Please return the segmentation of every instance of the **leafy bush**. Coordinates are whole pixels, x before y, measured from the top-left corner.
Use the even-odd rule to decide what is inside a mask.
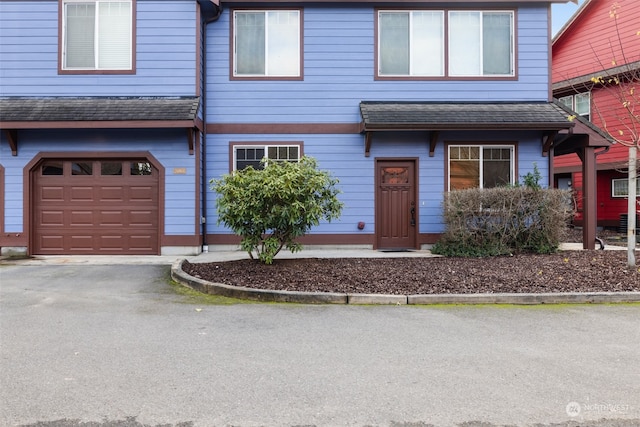
[[[531,186],[522,186],[485,189],[469,189],[446,193],[443,207],[446,230],[439,242],[434,245],[432,252],[449,256],[488,256],[509,254],[522,252],[545,253],[556,252],[573,213],[571,206],[571,192],[566,190],[542,189]]]
[[[331,177],[328,172],[318,170],[316,160],[305,156],[298,162],[270,162],[262,169],[247,168],[210,181],[211,188],[219,194],[217,201],[218,223],[223,223],[242,237],[241,246],[254,260],[254,253],[261,262],[271,264],[274,258],[281,249],[286,248],[295,253],[303,248],[295,239],[307,233],[311,227],[319,224],[322,219],[330,221],[340,216],[342,205],[337,196],[340,192],[336,187],[338,180]]]

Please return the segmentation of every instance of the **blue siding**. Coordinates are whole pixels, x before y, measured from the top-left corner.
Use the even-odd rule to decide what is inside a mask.
[[[5,168],[5,232],[24,232],[23,225],[23,169],[38,153],[56,151],[82,152],[137,151],[149,151],[165,168],[165,235],[194,235],[196,215],[195,210],[195,156],[188,154],[185,132],[181,130],[121,130],[107,131],[97,134],[90,131],[77,131],[49,130],[47,131],[19,131],[19,156],[12,156],[8,144],[3,138],[0,142],[0,158]],[[173,175],[173,168],[186,168],[187,174]]]
[[[209,27],[208,47],[209,63],[207,79],[215,83],[208,88],[208,123],[360,123],[359,102],[365,100],[488,101],[548,101],[548,9],[545,5],[522,6],[517,9],[517,80],[374,81],[374,10],[372,6],[347,4],[339,7],[327,6],[304,7],[304,81],[232,81],[229,77],[229,13],[225,13],[219,21]],[[535,161],[545,181],[548,174],[548,160],[541,155],[541,134],[533,132],[444,132],[440,134],[434,157],[429,156],[428,138],[425,133],[375,133],[369,158],[364,156],[364,135],[208,135],[209,159],[207,165],[209,178],[228,173],[229,141],[304,141],[304,153],[317,159],[321,168],[331,171],[339,180],[345,206],[341,219],[315,228],[312,233],[352,234],[357,233],[373,234],[375,230],[374,172],[375,158],[418,158],[418,205],[420,233],[438,233],[443,231],[442,202],[445,189],[445,163],[444,142],[515,142],[518,146],[518,178],[532,170]],[[216,225],[215,194],[209,198],[209,233],[229,233],[224,227]],[[361,220],[367,224],[363,231],[358,231],[356,226]]]
[[[374,204],[375,184],[374,174],[375,158],[418,158],[418,205],[420,233],[438,233],[443,231],[442,214],[442,203],[445,190],[445,162],[444,143],[449,141],[458,143],[499,142],[515,142],[518,147],[518,178],[533,170],[534,161],[543,177],[543,186],[548,185],[548,158],[542,156],[541,136],[531,132],[495,132],[473,132],[441,132],[434,156],[430,158],[428,140],[425,133],[375,133],[369,157],[364,157],[364,139],[363,135],[208,135],[210,148],[207,166],[209,178],[221,176],[229,172],[229,141],[258,142],[276,141],[285,143],[303,141],[304,153],[317,159],[321,169],[329,170],[340,181],[341,199],[345,205],[341,218],[329,224],[322,224],[311,231],[315,234],[329,233],[344,234],[360,233],[373,234],[375,230],[375,208]],[[215,196],[213,192],[209,198],[208,233],[231,233],[221,225],[216,225]],[[363,231],[358,231],[356,226],[359,221],[363,221],[367,224]]]
[[[209,86],[208,122],[223,123],[340,123],[360,121],[358,106],[359,100],[381,100],[484,101],[548,101],[548,33],[547,8],[543,5],[518,8],[517,12],[518,80],[503,81],[374,81],[374,10],[371,6],[333,7],[311,6],[304,8],[304,81],[230,81],[229,76],[229,37],[230,13],[224,13],[218,22],[210,24],[208,41],[209,57],[208,80],[216,83]]]
[[[192,95],[196,92],[196,49],[195,38],[197,26],[195,0],[169,0],[161,1],[137,0],[137,69],[135,75],[58,75],[58,1],[0,1],[0,8],[0,85],[0,96],[169,96]]]

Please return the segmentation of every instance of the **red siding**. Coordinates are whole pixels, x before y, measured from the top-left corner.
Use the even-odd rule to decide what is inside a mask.
[[[554,83],[594,73],[640,60],[640,0],[588,0],[587,4],[575,18],[570,25],[554,42],[552,48],[552,78]],[[617,226],[621,213],[626,213],[627,205],[626,198],[612,198],[612,179],[623,178],[627,175],[623,171],[628,158],[629,147],[618,143],[610,147],[609,151],[598,156],[597,195],[597,219],[599,225]],[[629,112],[624,109],[620,97],[621,91],[630,91],[630,83],[618,86],[598,87],[591,89],[591,118],[592,122],[622,141],[630,141],[626,134],[620,135],[620,129],[624,132],[630,120]],[[582,177],[581,168],[581,161],[575,154],[554,158],[554,168],[574,171],[572,175],[572,182],[576,197],[577,209],[576,221],[582,221]],[[589,90],[592,85],[588,85],[574,88],[578,92]],[[640,84],[634,83],[636,92],[640,90]]]
[[[612,179],[626,179],[626,174],[613,170],[606,170],[604,171],[598,171],[597,180],[597,221],[599,226],[617,227],[620,219],[620,214],[627,213],[627,198],[619,197],[612,197]],[[576,205],[576,210],[575,221],[582,221],[583,217],[583,203],[582,172],[572,173],[572,187],[574,194]]]
[[[632,138],[626,129],[630,124],[631,117],[629,112],[624,108],[620,99],[622,91],[628,91],[631,85],[626,84],[622,85],[592,91],[592,111],[591,118],[593,123],[611,134],[621,142],[614,144],[607,153],[600,155],[597,160],[599,164],[606,163],[613,163],[626,162],[628,158],[628,145],[625,146],[624,142],[631,144]],[[638,83],[635,83],[636,90],[639,90]],[[618,134],[620,129],[623,133],[622,135]]]
[[[552,75],[553,82],[557,82],[607,69],[625,63],[620,46],[624,46],[624,52],[628,62],[640,60],[640,38],[637,34],[640,29],[640,0],[591,0],[571,25],[553,44],[552,58],[553,62]],[[617,14],[617,19],[609,16],[614,3],[618,5]]]
[[[602,223],[611,224],[618,224],[621,213],[626,213],[627,207],[627,198],[612,197],[612,179],[626,178],[626,175],[615,171],[602,171],[598,173],[598,189],[597,193],[598,211],[598,221]]]

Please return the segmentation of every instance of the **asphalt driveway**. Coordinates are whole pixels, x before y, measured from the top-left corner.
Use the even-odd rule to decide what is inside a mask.
[[[180,294],[169,282],[169,266],[156,265],[0,265],[0,425],[69,426],[282,426],[305,425],[332,426],[448,426],[539,425],[640,426],[640,305],[502,306],[320,306],[273,304],[222,304],[229,302]]]

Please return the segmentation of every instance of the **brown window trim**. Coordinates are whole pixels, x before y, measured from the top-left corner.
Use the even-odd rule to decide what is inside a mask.
[[[229,79],[233,81],[304,81],[304,8],[287,8],[283,7],[277,8],[270,8],[234,8],[230,10],[229,41]],[[234,23],[235,25],[234,14],[237,11],[279,11],[298,11],[300,20],[299,35],[299,62],[299,76],[252,76],[246,77],[234,75],[234,46],[235,42],[234,37]]]
[[[518,56],[518,12],[517,8],[481,8],[477,9],[473,8],[421,8],[401,7],[393,8],[385,7],[383,8],[374,8],[374,80],[377,81],[517,81],[519,77]],[[444,76],[379,76],[378,58],[379,54],[378,50],[379,30],[378,25],[379,11],[444,11]],[[513,12],[513,52],[514,76],[449,76],[449,39],[448,35],[449,15],[449,11],[506,11]]]
[[[302,158],[304,155],[304,141],[230,141],[229,144],[229,173],[231,173],[235,170],[234,157],[234,152],[237,147],[241,147],[246,146],[246,147],[275,146],[299,146],[299,158]]]
[[[517,181],[517,177],[519,176],[518,165],[518,149],[519,141],[444,141],[444,189],[445,193],[449,192],[449,146],[481,146],[479,147],[487,146],[508,146],[514,148],[513,158],[514,166],[513,164],[514,181]]]
[[[63,30],[64,20],[63,0],[58,0],[58,75],[134,75],[137,71],[136,66],[137,62],[136,57],[137,46],[136,42],[137,38],[137,0],[130,0],[132,13],[131,20],[132,24],[131,33],[132,40],[131,47],[131,69],[122,70],[94,69],[79,70],[77,69],[68,70],[63,68],[63,55],[64,49]]]

